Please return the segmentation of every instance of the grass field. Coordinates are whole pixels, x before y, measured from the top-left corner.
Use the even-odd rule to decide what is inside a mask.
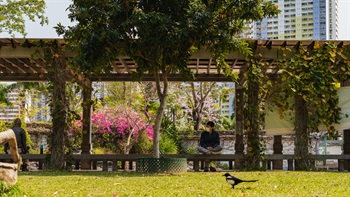
[[[16,196],[42,196],[46,197],[57,196],[107,196],[112,197],[116,193],[118,197],[131,196],[160,196],[164,197],[173,196],[210,196],[214,197],[227,196],[281,196],[285,197],[290,196],[337,196],[341,197],[350,196],[350,173],[326,172],[300,172],[278,171],[269,171],[265,172],[232,172],[231,174],[242,179],[256,179],[260,181],[252,183],[243,183],[237,186],[234,190],[226,182],[222,172],[208,173],[198,173],[190,172],[176,175],[127,173],[103,172],[20,172],[17,187],[23,193]]]

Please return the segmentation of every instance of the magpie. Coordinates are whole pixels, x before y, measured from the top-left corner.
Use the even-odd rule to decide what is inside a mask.
[[[231,184],[233,189],[234,189],[235,185],[236,185],[243,182],[255,182],[259,180],[242,180],[237,178],[233,176],[228,173],[226,173],[222,176],[226,176],[226,179],[227,183]]]

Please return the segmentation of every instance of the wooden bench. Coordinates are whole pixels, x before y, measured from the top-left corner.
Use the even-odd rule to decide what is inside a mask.
[[[133,165],[138,158],[147,157],[153,157],[149,154],[144,155],[140,154],[130,154],[126,155],[122,154],[95,155],[94,155],[80,154],[82,155],[70,155],[75,161],[88,160],[93,161],[93,169],[96,169],[96,165],[95,162],[102,161],[103,165],[102,170],[107,172],[108,168],[108,162],[112,162],[112,170],[114,171],[118,170],[118,161],[122,162],[122,170],[126,167],[130,170],[133,169]],[[200,163],[202,168],[203,168],[205,161],[225,161],[229,162],[229,169],[233,170],[233,162],[237,159],[241,159],[242,156],[232,154],[210,155],[188,154],[163,154],[159,157],[170,158],[186,158],[188,162],[193,162],[193,171],[200,171]],[[129,166],[124,166],[126,162],[129,162]]]
[[[337,162],[333,160],[326,160],[325,162],[320,160],[317,160],[316,163],[315,168],[316,166],[316,170],[322,169],[331,170],[338,170],[338,162]]]
[[[91,161],[93,170],[97,170],[97,162],[102,162],[102,171],[108,171],[108,163],[112,163],[112,170],[117,172],[118,168],[118,162],[121,162],[121,169],[127,169],[132,170],[135,162],[138,158],[147,157],[151,157],[153,156],[150,154],[92,154],[75,154],[71,155],[67,155],[66,161],[73,160],[75,165],[76,170],[80,169],[80,161],[85,160]],[[203,168],[205,161],[225,161],[229,162],[229,169],[233,170],[233,162],[237,159],[241,159],[242,156],[231,154],[211,155],[189,154],[164,154],[160,157],[171,158],[186,158],[189,162],[193,162],[193,171],[200,171],[200,163],[202,168]],[[31,161],[35,161],[39,162],[39,170],[42,169],[42,162],[50,155],[44,154],[21,154],[23,160],[27,159]],[[0,154],[0,160],[9,160],[11,159],[10,155],[6,154]],[[129,166],[125,166],[126,162],[129,162]]]
[[[121,162],[121,168],[125,169],[132,170],[135,163],[138,158],[147,157],[151,157],[153,156],[150,154],[86,154],[75,154],[71,155],[67,155],[66,161],[74,162],[76,171],[80,169],[80,161],[85,160],[91,161],[92,170],[97,170],[97,162],[102,162],[102,171],[108,171],[108,164],[112,164],[112,170],[116,172],[119,168],[117,164]],[[162,154],[161,157],[170,158],[186,158],[189,162],[193,162],[193,171],[200,171],[200,166],[203,168],[205,161],[209,162],[214,161],[224,161],[229,162],[229,169],[232,170],[233,168],[233,164],[235,161],[244,159],[244,155],[228,154],[212,155],[190,154]],[[315,160],[323,160],[327,159],[338,160],[338,170],[341,171],[345,170],[349,170],[350,166],[350,155],[311,155],[311,159]],[[294,155],[274,154],[272,155],[265,155],[263,165],[267,165],[267,170],[271,162],[275,160],[288,160],[288,170],[294,170],[294,165],[293,167],[295,157]],[[42,165],[49,155],[47,154],[21,154],[23,160],[27,159],[31,161],[35,161],[39,162],[39,170],[42,169]],[[10,160],[11,156],[8,154],[0,154],[0,160]],[[128,166],[125,164],[129,162]]]

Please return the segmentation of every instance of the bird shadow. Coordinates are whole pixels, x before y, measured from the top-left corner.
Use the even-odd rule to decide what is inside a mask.
[[[239,191],[243,193],[250,190],[251,190],[255,189],[251,187],[247,187],[239,188],[241,187],[236,187],[233,189],[232,190],[232,186],[231,188],[227,188],[227,190]]]
[[[253,190],[253,188],[251,187],[246,187],[242,188],[234,188],[242,192],[243,193],[247,192],[245,191]]]

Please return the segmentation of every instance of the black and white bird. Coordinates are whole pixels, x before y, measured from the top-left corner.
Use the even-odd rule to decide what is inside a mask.
[[[228,173],[226,173],[222,176],[226,176],[226,180],[230,185],[231,183],[233,190],[235,186],[236,185],[243,182],[255,182],[259,180],[242,180],[237,178],[233,176]]]

